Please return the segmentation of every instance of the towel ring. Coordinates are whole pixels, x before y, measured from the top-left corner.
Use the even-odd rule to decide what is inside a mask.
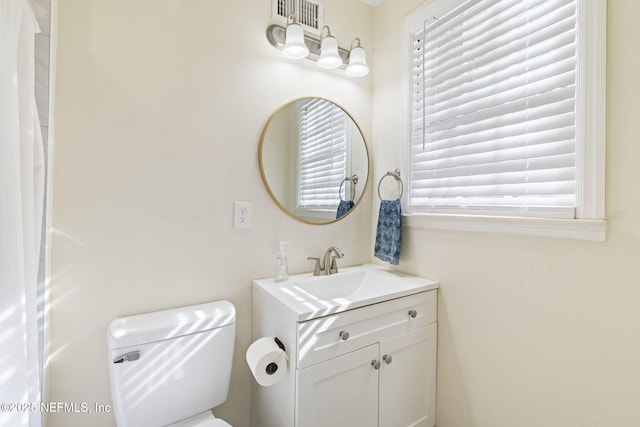
[[[351,198],[352,202],[355,197],[355,186],[358,182],[358,176],[354,174],[350,177],[345,177],[341,182],[339,189],[339,197],[341,201],[345,201],[342,198],[342,188],[345,182],[348,181],[352,182],[351,193]],[[346,193],[345,191],[345,195],[346,197]]]
[[[378,185],[378,195],[380,200],[382,200],[382,197],[380,193],[380,187],[383,180],[388,176],[395,178],[395,180],[400,182],[401,186],[401,191],[400,195],[398,199],[402,198],[404,190],[404,187],[403,182],[400,176],[400,170],[398,169],[393,170],[395,171],[389,171],[384,175],[381,178]]]

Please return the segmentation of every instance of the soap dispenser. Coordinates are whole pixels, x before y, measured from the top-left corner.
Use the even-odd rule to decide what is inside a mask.
[[[274,278],[275,282],[280,282],[288,280],[289,278],[288,272],[287,257],[285,249],[285,245],[289,243],[280,241],[279,246],[279,251],[277,255],[277,261]]]

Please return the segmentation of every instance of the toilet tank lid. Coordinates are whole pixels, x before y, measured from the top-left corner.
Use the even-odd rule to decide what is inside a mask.
[[[109,344],[111,348],[119,348],[138,345],[187,335],[230,325],[235,323],[235,307],[229,301],[224,300],[214,302],[125,317],[115,319],[110,324],[108,330]]]

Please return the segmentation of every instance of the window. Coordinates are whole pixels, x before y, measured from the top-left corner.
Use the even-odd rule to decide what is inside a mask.
[[[350,129],[348,117],[340,107],[323,99],[315,98],[299,106],[298,113],[299,132],[298,173],[298,209],[336,209],[340,200],[338,190],[342,181],[348,174],[348,152]]]
[[[604,18],[603,3],[578,0],[434,0],[405,19],[405,42],[409,59],[406,107],[408,151],[408,186],[405,211],[438,220],[441,225],[444,216],[454,215],[458,225],[462,217],[472,217],[462,228],[504,232],[500,218],[509,218],[509,229],[513,230],[514,218],[527,218],[525,234],[541,234],[530,231],[533,223],[537,231],[558,224],[541,218],[573,221],[573,226],[561,220],[563,230],[559,234],[552,230],[542,234],[602,240],[604,235]],[[452,223],[449,228],[461,228]],[[415,224],[423,220],[409,220]],[[566,232],[573,227],[577,232]]]

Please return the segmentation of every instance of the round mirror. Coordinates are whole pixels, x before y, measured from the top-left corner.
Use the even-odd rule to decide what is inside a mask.
[[[262,176],[266,187],[276,204],[288,214],[304,222],[314,224],[324,224],[336,221],[347,215],[356,207],[366,188],[368,181],[369,160],[367,147],[359,127],[346,111],[334,103],[325,99],[310,97],[291,101],[273,113],[264,128],[259,146],[259,159]]]

